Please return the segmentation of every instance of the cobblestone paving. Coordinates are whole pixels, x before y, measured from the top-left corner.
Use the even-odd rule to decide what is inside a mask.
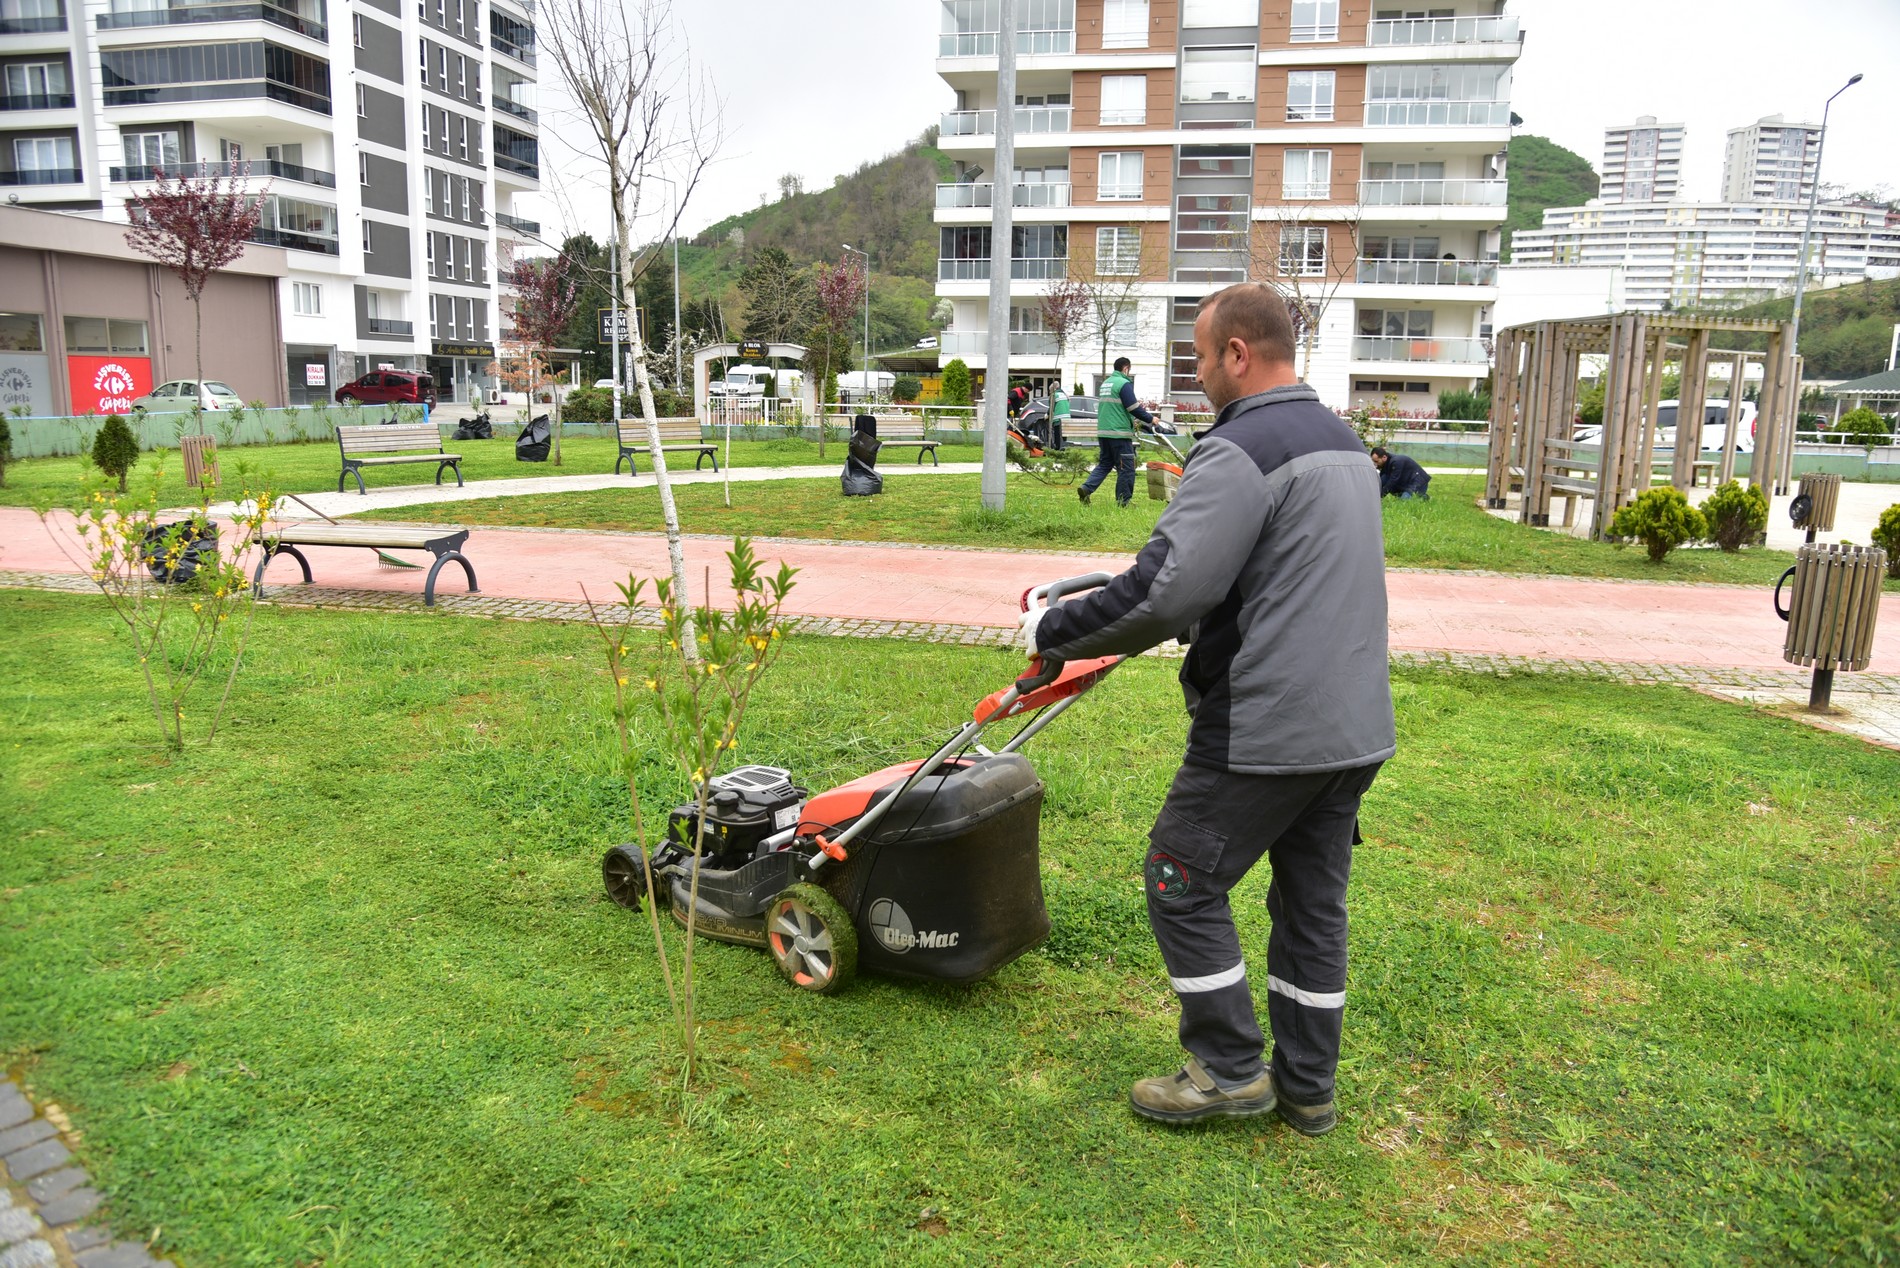
[[[97,1212],[105,1198],[90,1183],[86,1171],[74,1163],[67,1143],[71,1129],[56,1105],[35,1106],[12,1080],[0,1079],[0,1268],[171,1268],[171,1260],[155,1258],[145,1244],[114,1240],[106,1230],[83,1222]]]

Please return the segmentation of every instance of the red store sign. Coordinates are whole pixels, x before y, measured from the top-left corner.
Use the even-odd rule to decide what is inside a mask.
[[[150,357],[105,356],[69,356],[67,360],[71,406],[74,415],[128,413],[133,400],[150,393],[153,387],[152,363]]]

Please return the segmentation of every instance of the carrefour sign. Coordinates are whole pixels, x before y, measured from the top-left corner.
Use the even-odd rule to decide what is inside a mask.
[[[133,400],[149,393],[153,385],[150,357],[129,357],[69,356],[67,360],[72,412],[77,415],[124,413],[130,410]]]

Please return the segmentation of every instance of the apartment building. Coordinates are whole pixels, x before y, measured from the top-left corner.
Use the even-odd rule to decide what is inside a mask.
[[[1681,123],[1661,123],[1653,116],[1641,116],[1634,123],[1606,128],[1599,199],[1604,204],[1672,201],[1680,195],[1682,152],[1685,129]]]
[[[330,396],[339,383],[379,367],[429,370],[448,399],[467,400],[487,381],[504,300],[499,262],[527,249],[539,226],[526,216],[540,185],[533,0],[358,0],[334,11],[327,0],[88,0],[0,0],[0,190],[10,202],[125,221],[128,201],[163,174],[188,174],[236,160],[248,165],[248,186],[268,191],[258,242],[284,249],[288,269],[279,285],[285,369],[293,402]],[[207,349],[206,375],[230,374]]]
[[[1737,304],[1790,291],[1795,279],[1807,204],[1805,202],[1631,203],[1546,210],[1541,229],[1517,231],[1512,238],[1512,264],[1591,267],[1618,266],[1623,270],[1624,302],[1629,310],[1651,312]],[[1822,204],[1816,208],[1809,263],[1809,287],[1900,275],[1900,214],[1878,205]]]
[[[1001,179],[1012,196],[1010,372],[1091,387],[1107,361],[1130,356],[1144,397],[1199,400],[1190,336],[1197,303],[1211,291],[1250,278],[1280,288],[1311,324],[1300,358],[1304,377],[1334,406],[1393,393],[1414,407],[1485,375],[1505,189],[1511,71],[1521,49],[1517,20],[1491,0],[1414,11],[1349,0],[1019,0],[1015,102],[997,102],[997,42],[1002,0],[943,0],[937,71],[957,95],[956,109],[943,117],[939,145],[956,162],[956,181],[938,187],[939,292],[955,309],[939,352],[985,370],[991,200]],[[1041,303],[1054,282],[1079,281],[1103,316],[1058,348]],[[994,172],[996,111],[1013,108],[1015,164],[1008,174]]]
[[[1817,124],[1789,123],[1778,113],[1727,133],[1721,188],[1721,201],[1735,203],[1761,201],[1805,202],[1812,193],[1820,159],[1821,126]]]

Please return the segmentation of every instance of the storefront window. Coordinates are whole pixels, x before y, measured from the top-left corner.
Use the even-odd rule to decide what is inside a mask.
[[[0,351],[33,352],[44,352],[41,317],[37,314],[9,313],[0,312]]]
[[[100,355],[105,354],[148,355],[147,326],[144,321],[87,317],[67,317],[64,322],[68,355]]]

